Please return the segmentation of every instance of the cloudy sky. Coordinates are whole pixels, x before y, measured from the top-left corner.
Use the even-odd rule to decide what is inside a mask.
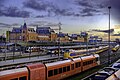
[[[62,23],[61,27],[63,32],[74,33],[80,33],[80,31],[86,31],[94,29],[99,29],[103,30],[104,29],[108,29],[108,6],[111,6],[111,28],[116,28],[116,27],[113,26],[116,25],[120,24],[120,4],[119,6],[120,0],[0,0],[0,32],[4,32],[6,29],[10,29],[14,26],[18,26],[23,25],[24,21],[30,26],[37,25],[41,26],[54,25],[54,26],[58,24],[60,22]],[[120,28],[118,25],[117,28],[117,33],[118,33]]]

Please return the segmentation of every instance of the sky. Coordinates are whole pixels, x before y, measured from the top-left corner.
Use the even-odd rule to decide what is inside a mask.
[[[59,22],[63,25],[61,25],[62,32],[69,33],[79,33],[82,31],[89,31],[93,29],[103,30],[108,29],[108,18],[109,20],[108,12],[109,14],[108,6],[111,6],[111,11],[110,9],[111,17],[111,28],[114,29],[115,29],[114,34],[118,34],[120,29],[120,26],[114,26],[116,25],[120,25],[120,4],[119,6],[120,0],[0,0],[0,33],[4,33],[7,30],[12,29],[12,27],[18,27],[24,23],[25,22],[27,23],[28,27],[35,27],[36,25],[41,26],[52,26],[57,27]]]

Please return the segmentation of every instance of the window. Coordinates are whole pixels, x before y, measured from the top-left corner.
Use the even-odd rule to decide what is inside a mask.
[[[63,72],[66,72],[66,67],[63,67]]]
[[[99,58],[97,56],[96,61],[99,61]]]
[[[82,66],[81,65],[80,61],[79,63],[78,61],[78,67]]]
[[[93,63],[93,60],[91,60],[91,63]]]
[[[62,68],[59,68],[59,74],[62,73]]]
[[[75,68],[79,67],[78,66],[76,62],[75,64]]]
[[[26,76],[22,76],[24,77],[20,77],[19,80],[27,80]]]
[[[76,68],[80,67],[80,62],[76,62],[78,63],[75,63],[75,66]]]
[[[71,70],[74,70],[74,64],[71,65]]]
[[[10,79],[13,80],[18,80],[18,78],[13,78],[15,79]]]
[[[70,71],[70,66],[67,66],[67,71]]]
[[[49,70],[51,71],[48,71],[48,77],[53,76],[53,70]]]
[[[54,69],[54,75],[57,75],[58,73],[58,69]]]
[[[22,32],[25,33],[25,31]]]
[[[86,62],[83,62],[83,66],[87,65],[86,64]]]

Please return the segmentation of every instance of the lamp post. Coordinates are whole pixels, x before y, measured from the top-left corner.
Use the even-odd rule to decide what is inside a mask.
[[[60,21],[58,25],[59,27],[59,32],[58,45],[58,60],[60,60],[60,32],[62,23],[61,25]]]
[[[110,12],[111,6],[108,6],[109,12],[109,28],[108,39],[109,44],[108,42],[109,45],[108,54],[108,63],[109,65],[111,61],[110,60]]]

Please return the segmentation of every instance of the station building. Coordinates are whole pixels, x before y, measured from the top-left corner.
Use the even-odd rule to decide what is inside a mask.
[[[7,31],[6,34],[6,41],[8,42],[17,43],[22,42],[37,41],[56,41],[60,40],[61,42],[76,41],[81,42],[85,42],[87,39],[87,33],[86,33],[82,34],[84,33],[78,34],[73,34],[70,36],[66,33],[59,32],[59,34],[55,33],[54,29],[52,29],[49,27],[44,27],[46,26],[42,27],[36,27],[36,31],[34,28],[31,28],[27,27],[26,23],[23,23],[25,24],[20,27],[15,27],[11,30],[13,31]]]
[[[57,39],[57,33],[53,32],[55,31],[53,30],[49,27],[36,27],[36,31],[35,32],[34,28],[28,28],[25,22],[24,25],[18,28],[19,27],[15,27],[11,30],[13,31],[7,31],[6,34],[6,41],[8,42],[12,42],[14,43],[17,42],[15,43],[22,42],[37,41],[56,41]]]
[[[61,31],[58,35],[59,38],[61,42],[65,42],[69,41],[69,35],[67,33],[63,33]]]
[[[85,41],[83,36],[82,36],[78,34],[72,34],[70,37],[72,41],[77,42],[84,42]]]
[[[54,30],[49,27],[38,27],[36,28],[36,32],[38,35],[38,41],[56,41],[57,37],[57,35],[54,31]]]
[[[90,36],[89,39],[90,44],[91,43],[95,43],[102,42],[102,38],[101,38],[97,36]]]
[[[13,28],[12,31],[7,31],[6,34],[6,38],[7,42],[15,42],[13,43],[17,42],[15,43],[22,42],[35,41],[37,40],[38,33],[37,35],[34,29],[35,28],[27,28],[27,26],[25,22],[24,25],[18,28],[16,27]]]

